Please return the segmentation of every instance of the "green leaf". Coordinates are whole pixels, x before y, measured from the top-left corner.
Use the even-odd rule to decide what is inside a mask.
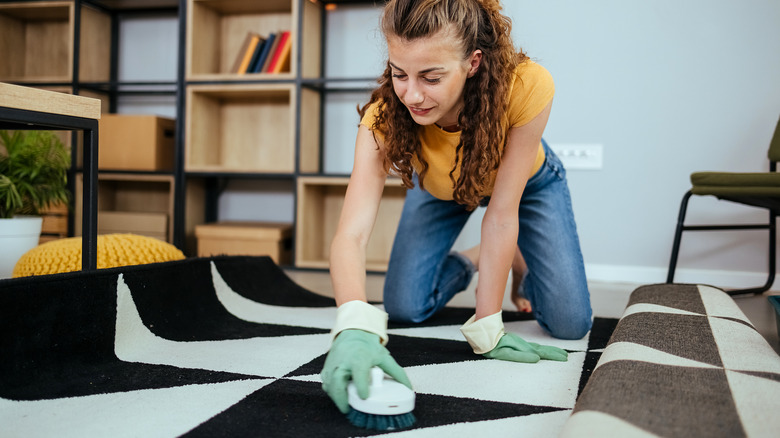
[[[70,152],[52,131],[29,131],[25,130],[11,131],[0,130],[0,217],[11,217],[19,213],[38,214],[40,210],[56,202],[69,202],[70,194],[67,188],[67,174],[70,167]]]

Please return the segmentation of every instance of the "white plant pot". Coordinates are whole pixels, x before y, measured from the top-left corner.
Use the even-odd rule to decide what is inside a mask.
[[[10,278],[17,261],[28,251],[38,245],[42,228],[42,217],[32,216],[18,216],[8,219],[0,219],[0,278]]]

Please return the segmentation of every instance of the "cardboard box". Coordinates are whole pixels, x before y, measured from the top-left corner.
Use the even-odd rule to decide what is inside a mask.
[[[119,211],[99,211],[98,216],[98,234],[130,233],[154,238],[168,242],[167,230],[168,226],[168,218],[166,214],[162,213],[131,212]]]
[[[137,115],[103,114],[99,122],[99,169],[118,170],[163,171],[172,170],[174,166],[175,134],[175,120],[152,115]]]
[[[289,223],[234,222],[219,222],[196,226],[196,235],[198,243],[198,256],[225,255],[252,255],[256,256],[265,255],[269,256],[279,265],[291,263],[291,245],[292,227]]]
[[[40,212],[43,220],[42,223],[42,235],[54,238],[65,237],[68,232],[68,208],[66,204],[62,203],[58,203],[48,207]]]

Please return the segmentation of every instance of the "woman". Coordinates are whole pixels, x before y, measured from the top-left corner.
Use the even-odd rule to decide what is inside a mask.
[[[589,294],[563,166],[541,139],[550,113],[554,88],[549,72],[513,47],[510,20],[501,14],[498,0],[389,0],[380,23],[388,45],[388,65],[369,103],[363,108],[356,143],[355,162],[337,231],[331,246],[331,276],[339,309],[331,348],[322,373],[323,387],[343,412],[348,412],[345,387],[350,379],[354,380],[361,396],[368,396],[368,369],[378,365],[394,378],[411,387],[409,380],[384,347],[388,339],[386,331],[388,316],[397,321],[421,322],[443,307],[455,294],[465,289],[479,267],[475,315],[460,329],[475,352],[491,358],[527,362],[543,359],[566,360],[565,350],[529,343],[503,330],[501,307],[508,274],[513,272],[513,301],[521,311],[530,306],[539,324],[554,337],[577,340],[589,332],[592,323]],[[408,191],[386,275],[384,301],[386,313],[365,303],[365,250],[376,216],[387,174],[400,176]],[[472,211],[479,205],[487,206],[481,226],[481,246],[462,253],[451,252],[451,247]]]

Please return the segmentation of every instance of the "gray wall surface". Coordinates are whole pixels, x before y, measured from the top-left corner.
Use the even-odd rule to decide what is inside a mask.
[[[604,146],[604,161],[602,170],[570,170],[568,175],[585,260],[590,278],[619,281],[664,282],[680,199],[689,186],[689,173],[701,170],[730,171],[767,171],[766,150],[780,113],[780,2],[769,0],[708,0],[634,2],[601,0],[582,2],[551,0],[540,2],[504,0],[505,13],[512,18],[515,43],[551,72],[556,82],[556,95],[545,138],[550,143],[596,143]],[[684,236],[677,281],[715,282],[729,287],[762,283],[765,277],[767,244],[764,231],[688,233]],[[330,17],[327,69],[329,76],[358,76],[381,71],[386,54],[381,36],[376,31],[378,8],[356,7],[341,9]],[[326,171],[349,172],[354,141],[354,102],[332,98],[326,135]],[[692,201],[689,219],[693,222],[749,222],[765,220],[765,212],[700,197]],[[479,242],[479,212],[458,241],[458,248]]]
[[[780,113],[780,2],[776,0],[656,0],[528,1],[504,0],[505,13],[513,19],[513,38],[531,57],[551,71],[556,83],[556,95],[545,138],[550,143],[594,143],[603,145],[604,157],[602,170],[570,170],[568,175],[587,271],[592,279],[638,282],[664,282],[680,199],[689,186],[689,173],[701,170],[730,171],[767,171],[766,150]],[[677,280],[707,282],[725,286],[755,285],[765,279],[767,243],[764,232],[685,233]],[[386,55],[384,42],[377,29],[379,8],[371,6],[343,6],[329,13],[325,68],[328,77],[373,78],[382,71]],[[355,106],[367,100],[364,92],[327,95],[324,171],[336,174],[350,173],[357,121]],[[284,210],[267,207],[267,203],[292,204],[284,190],[257,191],[256,210],[245,198],[253,193],[252,184],[243,182],[222,196],[220,219],[292,220],[292,216],[265,218],[263,212]],[[700,197],[691,201],[690,222],[752,222],[765,220],[765,212]],[[479,242],[479,211],[456,244],[460,248]]]

